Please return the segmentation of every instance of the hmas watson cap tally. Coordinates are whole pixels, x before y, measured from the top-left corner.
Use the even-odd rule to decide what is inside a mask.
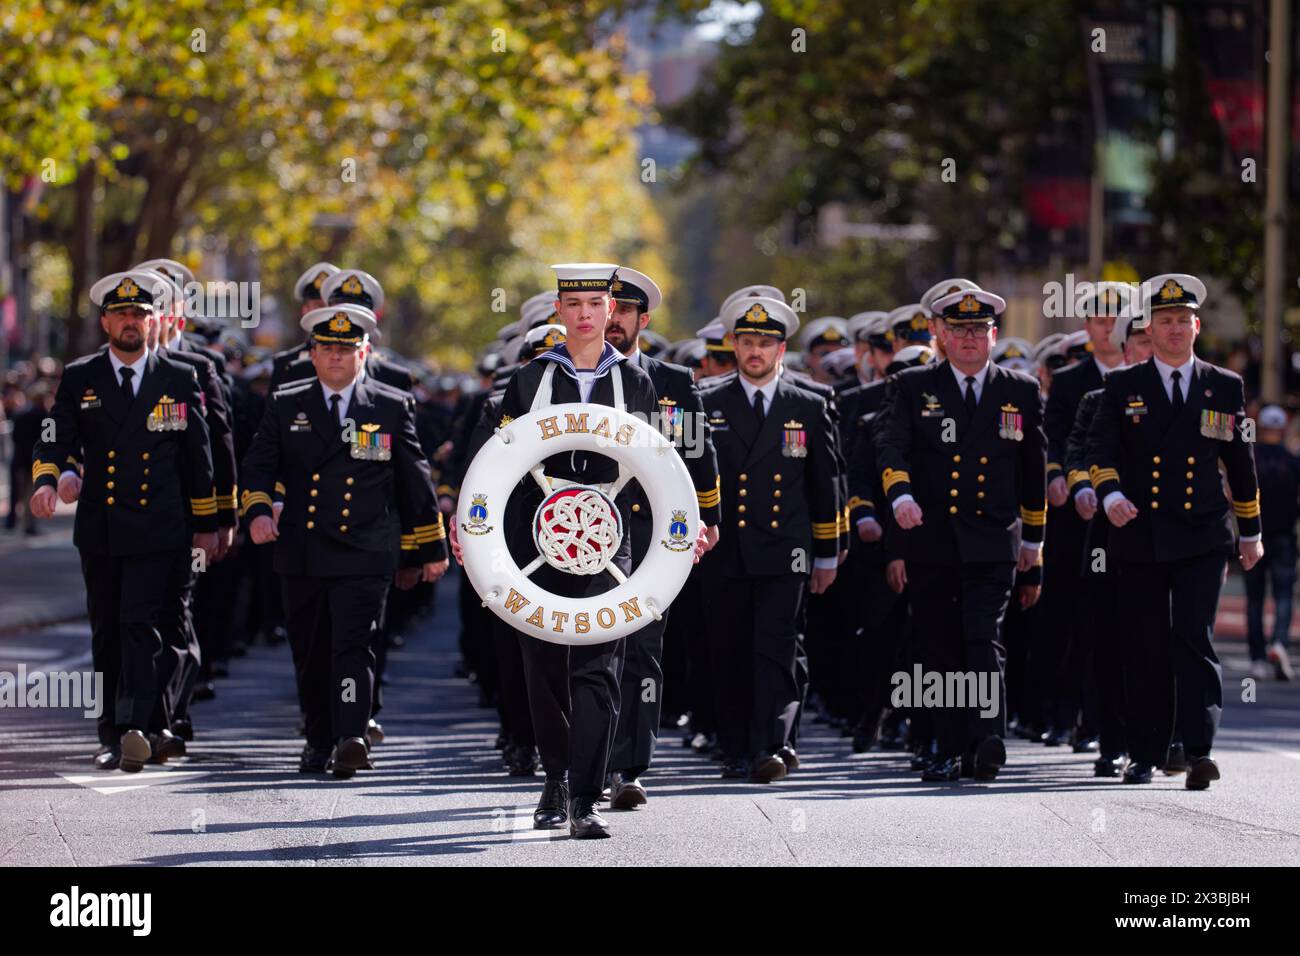
[[[314,309],[302,316],[300,324],[303,329],[310,333],[313,341],[328,344],[345,344],[359,346],[369,337],[379,339],[378,325],[375,315],[368,307],[347,303],[335,305]]]
[[[636,304],[644,311],[651,312],[662,303],[662,294],[656,283],[648,276],[636,270],[623,266],[619,266],[611,284],[611,294],[616,301],[631,302]]]
[[[322,261],[311,266],[300,275],[295,283],[293,291],[296,299],[301,302],[310,299],[319,299],[323,301],[322,287],[328,278],[340,271],[336,265]]]
[[[344,304],[360,305],[376,313],[383,307],[384,299],[383,289],[378,280],[368,273],[358,269],[341,269],[323,282],[321,290],[324,300],[331,305]]]
[[[615,263],[563,263],[550,266],[557,276],[557,291],[561,294],[568,292],[598,292],[609,293],[612,280],[618,267]]]
[[[736,299],[722,314],[721,319],[725,329],[734,337],[746,333],[769,335],[784,339],[793,335],[799,327],[799,319],[792,309],[782,301],[766,297]]]

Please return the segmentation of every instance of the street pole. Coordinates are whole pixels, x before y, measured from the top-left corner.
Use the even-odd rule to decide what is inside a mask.
[[[1269,77],[1267,125],[1267,179],[1266,184],[1264,301],[1262,331],[1261,396],[1266,403],[1280,402],[1283,394],[1283,377],[1281,365],[1281,336],[1285,273],[1286,201],[1288,182],[1290,43],[1290,0],[1270,0]]]

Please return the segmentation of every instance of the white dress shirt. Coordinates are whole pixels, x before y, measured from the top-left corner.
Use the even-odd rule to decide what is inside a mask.
[[[973,385],[977,403],[982,397],[982,392],[990,364],[986,362],[985,366],[973,376],[975,380]],[[968,374],[959,370],[956,366],[949,363],[952,372],[957,382],[959,392],[964,402],[967,388],[966,379]]]
[[[339,410],[339,419],[346,419],[349,406],[356,384],[356,379],[343,389],[337,391],[330,388],[322,382],[321,386],[324,394],[326,407],[330,409],[331,397],[336,394],[340,395]]]
[[[133,396],[138,394],[141,382],[144,374],[148,356],[148,350],[142,350],[139,358],[129,364],[124,362],[110,349],[108,353],[116,382],[120,390],[122,376],[120,371],[124,368],[130,368],[133,372],[130,384]]]

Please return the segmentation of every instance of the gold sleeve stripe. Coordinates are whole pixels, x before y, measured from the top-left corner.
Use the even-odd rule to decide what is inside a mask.
[[[1081,470],[1074,469],[1068,472],[1067,476],[1068,486],[1072,489],[1078,484],[1082,482],[1089,481],[1090,477],[1088,473]]]
[[[1045,525],[1046,521],[1046,508],[1039,510],[1032,510],[1021,507],[1020,512],[1021,518],[1024,524],[1035,526]]]
[[[814,530],[821,529],[834,529],[838,527],[840,521],[827,522],[812,522],[812,527]]]
[[[697,492],[697,499],[699,507],[712,507],[720,504],[720,491],[714,490],[707,492]]]
[[[1088,470],[1094,487],[1106,481],[1111,480],[1119,482],[1119,476],[1117,470],[1113,468],[1102,468],[1097,466],[1093,466]]]
[[[1232,503],[1233,509],[1237,517],[1244,518],[1255,518],[1260,516],[1260,511],[1259,496],[1257,491],[1256,497],[1252,500],[1246,501],[1238,501],[1234,500]]]
[[[415,539],[417,543],[430,543],[435,541],[442,540],[446,537],[446,532],[440,529],[438,531],[421,533],[416,534]]]
[[[839,534],[838,530],[824,531],[813,530],[813,536],[815,540],[834,540],[838,538]]]
[[[281,482],[276,482],[274,485],[274,493],[282,496],[286,494],[286,489],[285,485]]]
[[[910,482],[910,476],[907,471],[890,469],[886,468],[882,473],[882,479],[883,489],[887,492],[895,485],[901,482]]]
[[[847,507],[850,512],[859,507],[874,507],[873,501],[857,496],[851,496]]]
[[[49,475],[57,479],[60,474],[59,468],[55,465],[51,463],[43,463],[38,460],[33,462],[32,471],[32,480],[35,481],[43,475]]]
[[[236,507],[237,495],[233,493],[229,495],[216,495],[217,508],[224,510],[228,510]]]
[[[405,540],[402,540],[400,546],[401,550],[406,551],[414,551],[418,550],[418,545],[414,542],[409,542]]]
[[[195,505],[192,504],[192,513],[197,516],[209,516],[217,514],[217,508],[214,502],[213,504],[205,506]]]
[[[1055,470],[1062,470],[1062,466],[1058,463],[1049,461],[1046,466],[1048,471]]]

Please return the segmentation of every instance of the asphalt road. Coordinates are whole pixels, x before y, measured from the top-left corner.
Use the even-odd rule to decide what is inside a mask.
[[[646,782],[652,796],[646,808],[610,815],[614,837],[603,842],[531,830],[531,812],[542,781],[507,778],[491,745],[496,731],[494,712],[478,708],[473,688],[453,676],[457,628],[449,586],[434,617],[391,654],[385,741],[376,751],[377,769],[346,782],[297,774],[296,704],[288,649],[259,646],[233,664],[214,701],[195,705],[196,740],[187,759],[136,775],[93,770],[94,724],[73,711],[0,709],[0,865],[357,865],[361,864],[892,865],[1295,865],[1300,855],[1300,686],[1261,682],[1254,703],[1241,702],[1242,644],[1224,646],[1230,697],[1216,754],[1225,778],[1206,793],[1188,793],[1176,777],[1140,789],[1090,777],[1090,757],[1012,740],[1007,769],[992,784],[923,785],[898,753],[851,754],[847,741],[808,724],[801,744],[802,770],[770,787],[720,780],[716,765],[682,748],[676,733],[664,739]],[[74,622],[0,636],[0,670],[87,668],[87,625]]]

